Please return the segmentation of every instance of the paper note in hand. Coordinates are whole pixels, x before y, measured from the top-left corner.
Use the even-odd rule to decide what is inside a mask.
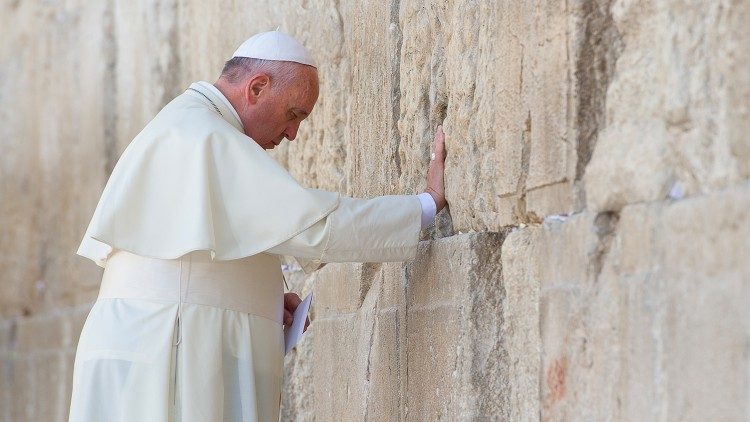
[[[296,345],[302,336],[312,298],[312,291],[297,307],[293,315],[293,321],[291,326],[286,327],[284,332],[285,346],[285,355]]]

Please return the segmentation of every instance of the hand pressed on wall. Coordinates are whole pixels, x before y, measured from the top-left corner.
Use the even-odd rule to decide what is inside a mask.
[[[427,187],[425,191],[431,195],[435,201],[438,213],[447,205],[444,188],[444,175],[446,154],[444,142],[445,142],[445,135],[440,124],[436,131],[431,149],[431,159],[427,174]]]

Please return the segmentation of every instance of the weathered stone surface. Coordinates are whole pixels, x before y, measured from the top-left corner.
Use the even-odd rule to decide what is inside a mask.
[[[318,57],[321,86],[319,102],[295,139],[270,153],[303,184],[361,197],[390,193],[416,193],[424,189],[431,140],[437,124],[444,123],[447,134],[447,195],[451,205],[423,235],[419,258],[409,263],[330,264],[308,278],[296,269],[286,271],[296,292],[316,291],[311,328],[304,342],[286,358],[282,420],[748,420],[750,267],[746,259],[750,164],[750,24],[750,2],[726,0],[707,2],[601,0],[516,2],[426,1],[351,2],[294,0],[289,2],[72,0],[65,2],[5,2],[0,5],[0,139],[0,419],[5,420],[64,420],[78,335],[99,286],[101,269],[74,254],[112,167],[127,144],[166,102],[197,80],[215,81],[225,60],[248,35],[278,27],[300,39]]]
[[[503,244],[501,252],[502,264],[502,277],[505,290],[505,298],[502,317],[504,322],[500,335],[507,345],[509,387],[508,398],[508,420],[519,421],[537,420],[540,414],[539,389],[540,360],[541,344],[539,318],[539,292],[541,279],[538,270],[538,266],[533,265],[539,254],[534,241],[540,230],[517,230],[509,233]]]
[[[750,203],[750,186],[745,185],[716,194],[700,196],[673,203],[625,206],[619,214],[582,213],[562,221],[550,220],[543,225],[511,233],[503,246],[504,263],[513,256],[527,256],[518,276],[532,283],[540,279],[539,320],[541,343],[540,415],[545,420],[619,419],[624,420],[741,420],[748,412],[748,403],[743,399],[748,381],[744,375],[750,366],[745,355],[750,339],[748,307],[750,267],[742,261],[748,232],[736,222],[746,220]],[[503,265],[503,280],[512,280],[512,266]],[[531,389],[525,399],[533,397]]]
[[[570,184],[575,167],[575,151],[568,139],[569,76],[572,65],[568,57],[568,43],[565,34],[569,19],[564,3],[551,1],[536,5],[509,2],[477,3],[456,1],[446,3],[400,2],[400,27],[402,31],[400,78],[401,84],[399,129],[402,135],[401,152],[404,171],[403,186],[422,186],[425,165],[429,158],[429,146],[436,126],[444,120],[447,133],[446,146],[448,151],[446,188],[456,230],[498,228],[504,225],[536,218],[541,212],[566,212],[572,209]],[[526,193],[565,183],[564,195],[554,195],[554,204],[540,200],[528,207]]]
[[[676,203],[665,209],[660,222],[665,234],[657,240],[661,250],[665,289],[661,294],[666,309],[663,315],[663,345],[666,353],[663,366],[668,409],[675,420],[740,420],[750,415],[750,403],[746,402],[750,381],[750,364],[748,360],[748,347],[750,339],[750,266],[747,261],[747,250],[750,228],[745,222],[750,218],[750,185]],[[712,227],[703,231],[701,227]]]
[[[614,21],[621,35],[625,46],[617,62],[614,78],[607,93],[607,121],[585,175],[588,206],[594,210],[613,210],[630,203],[663,199],[677,182],[681,185],[687,195],[700,194],[747,180],[748,170],[747,140],[741,142],[736,131],[747,127],[750,99],[750,86],[745,68],[750,54],[747,47],[747,18],[750,14],[750,5],[745,2],[719,2],[687,4],[677,1],[658,2],[616,1],[612,8]]]
[[[85,286],[78,283],[95,277],[97,272],[83,263],[74,253],[88,218],[81,211],[91,206],[105,176],[102,150],[98,142],[103,136],[102,66],[99,61],[104,39],[100,26],[104,15],[104,3],[83,7],[75,1],[64,5],[19,3],[3,5],[13,13],[2,13],[9,40],[4,42],[0,59],[4,74],[1,122],[3,142],[2,187],[0,217],[4,226],[0,247],[4,252],[0,258],[3,300],[0,312],[3,316],[19,315],[72,304],[74,291]],[[18,25],[25,18],[34,25]]]
[[[63,321],[58,314],[50,316],[38,316],[19,319],[17,325],[17,350],[22,353],[27,353],[39,350],[52,350],[59,349],[65,346],[64,339]]]
[[[400,264],[369,264],[369,272],[361,278],[371,280],[366,291],[359,298],[360,304],[354,309],[332,309],[320,303],[331,299],[332,284],[343,284],[357,292],[356,285],[348,285],[339,268],[349,268],[348,274],[361,272],[363,266],[358,264],[330,264],[318,273],[314,288],[318,302],[312,327],[316,334],[306,340],[313,343],[313,354],[309,358],[315,362],[311,384],[315,386],[315,418],[432,420],[441,418],[447,420],[488,417],[507,413],[506,392],[509,387],[504,336],[499,333],[512,331],[503,317],[504,293],[500,269],[501,234],[474,234],[458,236],[422,244],[417,258],[403,269]],[[516,321],[515,316],[508,316],[507,321]]]
[[[0,350],[0,420],[7,421],[11,420],[12,401],[20,399],[15,394],[16,391],[12,382],[10,367],[9,363],[10,359],[6,352]]]

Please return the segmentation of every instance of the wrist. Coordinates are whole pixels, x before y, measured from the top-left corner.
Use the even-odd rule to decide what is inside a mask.
[[[432,195],[426,192],[422,192],[416,196],[419,200],[421,208],[421,229],[424,229],[430,225],[434,219],[437,212],[437,207]]]
[[[424,191],[427,193],[431,196],[436,205],[436,212],[437,212],[441,211],[444,206],[442,199],[434,189],[430,187],[426,187],[428,188]]]

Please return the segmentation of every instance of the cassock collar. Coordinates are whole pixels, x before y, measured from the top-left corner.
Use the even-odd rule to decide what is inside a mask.
[[[220,111],[223,118],[239,130],[244,133],[244,127],[237,112],[226,97],[222,94],[220,90],[210,83],[205,81],[197,81],[199,82],[192,83],[189,88],[195,89],[204,95],[213,102]],[[193,91],[196,94],[204,100],[207,99]],[[209,106],[213,108],[213,105],[206,101]],[[192,90],[188,89],[188,93]]]

